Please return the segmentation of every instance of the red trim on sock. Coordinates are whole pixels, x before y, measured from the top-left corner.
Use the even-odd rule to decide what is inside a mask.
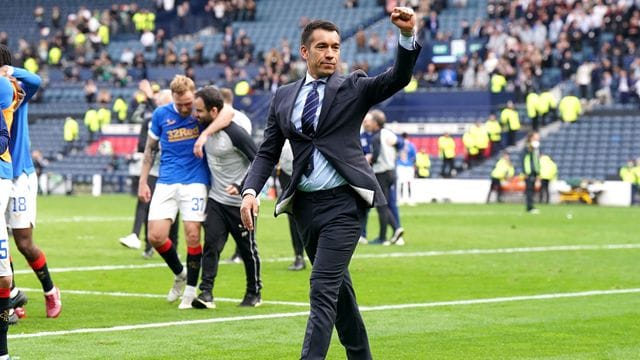
[[[31,262],[29,262],[29,264],[34,271],[36,271],[42,269],[46,264],[46,258],[44,252],[42,252],[41,250],[40,255],[35,261]]]
[[[188,255],[198,255],[202,254],[202,247],[203,246],[199,245],[196,247],[187,247],[187,251]]]
[[[162,254],[168,251],[172,248],[173,244],[170,240],[166,240],[163,244],[158,247],[156,247],[156,249],[158,252],[158,253]]]
[[[0,288],[0,298],[4,298],[6,299],[10,298],[10,294],[11,290],[8,288]]]

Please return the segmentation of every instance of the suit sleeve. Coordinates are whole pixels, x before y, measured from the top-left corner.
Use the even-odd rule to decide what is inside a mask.
[[[222,130],[227,133],[234,147],[236,147],[250,162],[254,160],[257,150],[257,148],[253,140],[249,134],[241,127],[233,122],[228,126]]]
[[[25,98],[23,99],[23,103],[28,102],[35,94],[40,87],[41,83],[41,78],[37,75],[30,72],[22,68],[14,67],[12,76],[22,83],[22,88],[25,92]]]
[[[270,107],[265,130],[264,131],[264,140],[260,146],[252,163],[249,169],[242,188],[242,194],[246,190],[251,189],[259,193],[272,172],[274,167],[278,161],[285,141],[285,137],[277,122],[276,105],[281,93],[280,89],[278,89],[273,99]]]
[[[371,138],[370,145],[370,149],[372,156],[371,160],[371,164],[375,164],[377,161],[380,154],[381,144],[381,131],[377,131]]]
[[[398,46],[394,66],[383,73],[373,77],[366,77],[364,73],[360,71],[358,75],[360,76],[357,82],[357,86],[361,89],[364,98],[368,100],[370,107],[390,97],[397,92],[405,87],[410,81],[414,67],[421,49],[420,45],[416,43],[414,50],[408,50],[401,46]]]

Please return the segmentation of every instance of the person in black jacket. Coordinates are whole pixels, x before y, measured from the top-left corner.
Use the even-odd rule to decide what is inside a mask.
[[[248,231],[254,231],[254,219],[258,212],[257,194],[271,174],[278,160],[285,140],[290,140],[294,157],[291,181],[276,203],[275,214],[288,213],[293,215],[312,265],[310,281],[310,314],[301,353],[301,359],[321,359],[326,357],[334,325],[349,359],[372,359],[368,338],[357,304],[348,266],[360,236],[361,222],[368,207],[386,205],[386,200],[373,172],[362,151],[359,134],[363,118],[372,106],[390,97],[409,83],[420,49],[415,40],[415,15],[411,9],[396,7],[391,14],[391,21],[400,31],[399,46],[393,68],[375,77],[369,77],[361,70],[343,76],[338,69],[340,65],[340,35],[338,27],[329,21],[315,20],[306,25],[302,32],[300,51],[307,64],[307,73],[304,79],[278,88],[272,101],[262,143],[245,179],[242,194],[241,218]]]

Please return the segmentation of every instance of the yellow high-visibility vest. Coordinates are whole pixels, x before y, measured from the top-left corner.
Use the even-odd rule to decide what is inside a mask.
[[[430,168],[431,164],[429,155],[426,153],[422,152],[418,152],[416,155],[416,161],[417,175],[420,177],[425,178],[430,176]]]
[[[547,180],[555,180],[557,177],[557,166],[555,162],[547,155],[540,156],[540,178]]]
[[[455,150],[456,146],[455,147],[455,142],[452,137],[439,136],[438,142],[439,156],[442,158],[449,159],[454,158],[456,154]]]
[[[519,130],[521,126],[519,118],[519,114],[514,109],[506,108],[502,110],[500,118],[500,122],[508,127],[508,129],[514,131]]]

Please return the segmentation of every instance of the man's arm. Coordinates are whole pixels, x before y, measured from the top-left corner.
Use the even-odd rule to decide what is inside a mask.
[[[160,119],[162,112],[161,107],[152,113],[151,128],[148,132],[144,151],[140,177],[139,179],[138,194],[139,199],[144,202],[150,202],[152,194],[149,186],[148,185],[148,176],[153,165],[159,146],[159,140],[162,133],[162,129],[160,126]]]
[[[38,90],[41,84],[41,78],[37,75],[30,72],[22,68],[5,65],[0,71],[7,76],[11,76],[13,77],[22,83],[21,87],[25,92],[25,96],[23,100],[23,104],[24,103],[28,102]]]
[[[148,135],[143,156],[141,171],[139,180],[138,191],[138,197],[144,202],[149,202],[151,199],[151,191],[148,185],[148,177],[158,150],[158,145],[159,141]]]
[[[232,122],[229,126],[223,129],[223,130],[229,137],[234,147],[235,147],[251,162],[254,160],[257,150],[255,143],[249,134],[241,127],[237,124]]]
[[[286,140],[277,122],[276,115],[275,104],[278,98],[278,90],[271,104],[264,134],[264,139],[250,167],[243,183],[242,193],[241,217],[243,224],[249,231],[253,231],[254,227],[253,219],[258,213],[259,206],[256,198],[257,194],[262,188],[268,177],[270,176],[275,165],[278,161],[285,141]]]
[[[362,89],[363,93],[363,97],[367,100],[370,106],[374,105],[388,98],[405,87],[410,82],[413,69],[421,48],[419,44],[415,43],[415,31],[416,17],[412,9],[401,7],[395,7],[390,17],[392,23],[400,30],[400,39],[395,62],[393,67],[380,75],[373,77],[364,77],[364,73],[361,74],[362,78],[358,79],[358,87]]]
[[[195,157],[201,158],[204,156],[203,147],[206,142],[208,137],[221,130],[225,128],[230,125],[234,115],[234,109],[230,106],[225,104],[221,110],[216,118],[216,121],[211,122],[201,133],[196,142],[193,149]]]

